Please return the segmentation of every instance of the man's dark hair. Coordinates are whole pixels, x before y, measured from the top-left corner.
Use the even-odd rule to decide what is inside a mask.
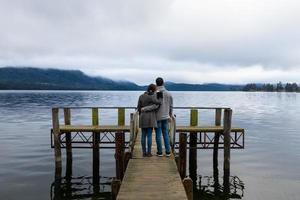
[[[159,86],[163,86],[164,85],[164,81],[163,78],[159,77],[156,79],[156,85]]]

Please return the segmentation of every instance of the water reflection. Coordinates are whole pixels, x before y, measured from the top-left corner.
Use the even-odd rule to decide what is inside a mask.
[[[93,184],[93,177],[79,176],[81,177],[67,177],[67,176],[53,182],[51,185],[50,194],[50,200],[64,200],[87,199],[96,200],[100,199],[103,200],[103,199],[107,200],[112,199],[111,188],[111,183],[114,177],[100,177],[100,185]],[[212,176],[204,176],[198,175],[197,181],[194,185],[194,200],[219,200],[238,199],[242,199],[244,196],[244,192],[245,186],[243,182],[239,177],[235,176],[230,176],[229,182],[229,186],[228,191],[224,185],[220,184],[220,180],[216,179]]]
[[[235,176],[230,176],[229,178],[229,182],[228,189],[225,183],[221,184],[219,179],[213,176],[203,176],[199,175],[198,178],[198,182],[194,188],[194,199],[209,200],[217,200],[238,199],[242,199],[244,195],[244,191],[245,187],[243,182],[239,177]]]
[[[111,199],[111,183],[113,178],[111,177],[100,177],[100,183],[99,185],[95,184],[93,184],[93,177],[79,176],[81,177],[69,177],[67,176],[60,179],[58,179],[51,184],[50,195],[50,199],[53,200],[69,200],[82,199],[103,200],[103,199],[107,200]]]

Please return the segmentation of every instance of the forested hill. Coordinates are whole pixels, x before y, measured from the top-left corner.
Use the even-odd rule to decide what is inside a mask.
[[[5,67],[0,69],[0,90],[145,90],[147,86],[140,86],[132,82],[124,81],[115,81],[107,78],[101,77],[93,77],[89,76],[78,70],[70,70],[48,69],[44,69],[28,67],[21,68],[19,67]],[[166,86],[169,90],[176,91],[233,91],[242,90],[242,86],[237,85],[211,84],[191,84],[167,82]]]
[[[168,90],[175,91],[241,91],[243,87],[242,85],[230,85],[214,83],[202,84],[190,84],[180,83],[166,82],[166,84],[165,84],[168,89]]]
[[[0,68],[0,89],[10,89],[43,90],[104,90],[138,90],[142,88],[134,83],[123,81],[113,81],[113,80],[101,77],[91,77],[86,75],[82,72],[78,70],[67,70],[49,69],[27,68],[22,68],[7,67],[3,68]]]

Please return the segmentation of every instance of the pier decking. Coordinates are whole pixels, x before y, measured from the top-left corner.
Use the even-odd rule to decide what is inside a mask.
[[[190,200],[193,199],[193,188],[197,179],[196,175],[197,171],[197,149],[213,149],[213,160],[214,172],[218,167],[218,149],[224,149],[224,163],[223,167],[224,171],[223,182],[225,192],[229,190],[230,164],[230,149],[244,149],[244,129],[237,127],[231,127],[232,110],[228,108],[176,108],[179,109],[190,109],[190,126],[177,126],[175,118],[171,119],[169,125],[169,134],[172,151],[171,157],[155,157],[156,151],[155,132],[152,136],[152,151],[153,157],[142,157],[141,136],[138,126],[138,113],[135,112],[133,107],[121,108],[93,108],[78,108],[81,109],[91,109],[92,113],[91,125],[71,125],[71,109],[79,109],[77,108],[63,108],[64,114],[64,124],[59,124],[59,112],[60,108],[52,108],[52,117],[53,127],[51,130],[51,147],[55,149],[55,178],[59,184],[61,178],[62,166],[61,149],[66,148],[66,174],[72,175],[72,149],[77,148],[93,149],[93,185],[99,185],[100,155],[100,149],[104,148],[109,149],[115,149],[116,171],[116,177],[112,184],[112,193],[113,199],[186,199]],[[117,109],[118,113],[118,121],[117,125],[105,125],[99,124],[99,109]],[[200,126],[198,121],[198,110],[205,109],[215,110],[215,122],[214,126]],[[125,125],[125,109],[130,109],[134,111],[130,115],[130,125]],[[189,160],[189,172],[187,178],[187,160]],[[223,120],[222,124],[222,111],[224,111]]]
[[[132,159],[130,159],[122,182],[120,190],[117,197],[118,200],[139,199],[143,199],[147,200],[158,199],[166,200],[171,199],[187,199],[186,193],[179,174],[177,168],[175,160],[173,154],[170,158],[164,157],[159,157],[155,156],[156,150],[155,134],[153,132],[152,139],[152,151],[153,157],[142,157],[142,149],[140,141],[141,134],[137,135],[136,143],[134,149],[132,153]]]

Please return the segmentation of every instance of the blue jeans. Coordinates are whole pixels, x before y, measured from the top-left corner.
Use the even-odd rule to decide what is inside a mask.
[[[143,154],[149,154],[151,153],[152,139],[152,132],[153,128],[142,128],[142,133],[141,142],[142,146]],[[148,147],[146,150],[146,138],[147,140],[147,147]]]
[[[170,153],[170,144],[168,132],[168,120],[159,120],[161,121],[157,121],[157,128],[155,128],[156,135],[157,151],[158,154],[162,154],[162,145],[161,136],[163,136],[165,148],[166,153]]]

